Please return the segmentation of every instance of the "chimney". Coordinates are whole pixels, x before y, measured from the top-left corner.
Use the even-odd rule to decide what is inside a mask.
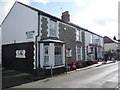
[[[69,11],[66,11],[62,13],[61,19],[66,22],[70,22],[70,16]]]

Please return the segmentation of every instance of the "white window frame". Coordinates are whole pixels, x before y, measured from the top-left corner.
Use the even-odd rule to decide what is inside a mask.
[[[91,39],[91,45],[93,42],[93,37],[92,33],[90,37]]]
[[[58,56],[59,57],[60,55],[61,59],[63,59],[63,46],[55,45],[55,47],[54,47],[54,55],[55,57]],[[60,54],[55,54],[56,50],[57,47],[61,49],[57,49],[60,50]],[[55,63],[55,65],[62,65],[63,64],[63,60],[61,60],[61,64],[58,63]],[[55,59],[55,60],[57,60]],[[55,62],[56,62],[56,61]]]
[[[57,28],[58,30],[57,25],[57,21],[51,20],[50,18],[49,25],[49,37],[58,37],[57,32],[58,32]],[[55,23],[54,28],[51,28],[51,26],[54,22],[54,25]],[[52,32],[51,33],[51,31],[52,31]]]
[[[66,57],[72,57],[72,50],[71,49],[67,49],[66,52]]]
[[[81,54],[82,56],[81,52],[81,48],[82,47],[78,46],[76,48],[76,55],[77,59],[76,57],[77,61],[80,61],[81,59]],[[78,54],[78,48],[80,50]],[[80,57],[78,57],[79,54]]]
[[[49,45],[45,45],[44,48],[44,57],[46,56],[48,56],[49,60],[48,58],[48,64],[43,63],[45,64],[43,65],[49,65],[50,56],[49,53]],[[45,49],[47,46],[48,50],[48,54],[45,53]],[[44,58],[44,62],[45,62],[45,58]]]
[[[83,30],[77,29],[76,30],[76,41],[81,42],[82,40],[82,36],[81,38],[82,33],[81,35],[82,31]]]

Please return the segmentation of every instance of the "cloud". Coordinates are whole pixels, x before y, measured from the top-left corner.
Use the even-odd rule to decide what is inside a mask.
[[[112,38],[113,36],[118,34],[118,0],[89,0],[92,1],[88,3],[90,4],[86,4],[89,6],[85,7],[84,11],[78,12],[77,12],[71,20],[73,20],[71,21],[78,25],[88,29],[89,30],[98,34],[104,36],[106,35]],[[87,3],[86,1],[85,3]]]

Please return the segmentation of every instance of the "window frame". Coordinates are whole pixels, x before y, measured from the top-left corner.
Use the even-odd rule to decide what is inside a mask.
[[[76,29],[76,41],[81,42],[82,38],[81,40],[81,30],[80,29]]]
[[[76,57],[77,61],[79,61],[81,60],[82,53],[81,55],[81,47],[79,46],[77,46],[76,51],[76,55],[77,59]],[[78,52],[79,49],[79,54]],[[77,57],[80,56],[79,58]]]
[[[57,21],[53,19],[50,19],[49,24],[49,37],[57,37],[57,31],[58,33],[57,26]],[[54,27],[50,27],[53,25],[54,22]]]

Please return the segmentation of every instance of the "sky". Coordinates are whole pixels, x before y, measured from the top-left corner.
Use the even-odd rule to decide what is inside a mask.
[[[111,38],[111,40],[114,36],[118,37],[118,4],[119,0],[17,0],[18,1],[36,8],[48,13],[59,18],[61,18],[61,16],[62,12],[67,11],[69,11],[70,15],[70,22],[74,23],[75,24],[80,26],[81,27],[88,29],[88,30],[93,32],[102,36],[107,36]],[[4,19],[7,14],[12,6],[16,0],[5,0],[0,0],[0,24]]]

